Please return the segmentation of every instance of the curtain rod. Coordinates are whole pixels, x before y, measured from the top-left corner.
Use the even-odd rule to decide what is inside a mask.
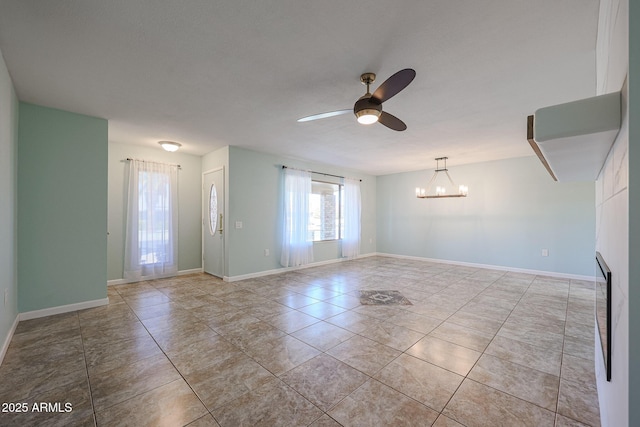
[[[346,177],[337,175],[319,172],[314,171],[310,170],[296,168],[285,166],[287,165],[282,165],[282,169],[291,169],[296,170],[303,171],[315,174],[340,178],[344,179]],[[362,182],[362,179],[359,179],[360,182]],[[357,178],[352,178],[355,179]]]
[[[152,161],[141,160],[139,159],[127,158],[124,160],[129,161],[137,160],[136,161],[151,163],[162,164],[167,164],[165,163],[158,162]],[[176,166],[180,169],[181,169],[181,165],[179,164],[168,164],[168,165],[172,166]]]

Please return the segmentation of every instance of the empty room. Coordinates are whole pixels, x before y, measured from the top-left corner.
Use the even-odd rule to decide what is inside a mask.
[[[592,426],[640,426],[640,311],[640,204],[640,97],[635,99],[640,73],[639,4],[623,0],[324,2],[269,0],[261,2],[83,1],[0,0],[0,426]]]

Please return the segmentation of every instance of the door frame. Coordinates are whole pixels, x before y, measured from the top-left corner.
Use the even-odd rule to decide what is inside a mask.
[[[201,179],[201,265],[201,269],[204,273],[205,253],[204,247],[205,245],[204,239],[205,233],[205,228],[208,229],[209,225],[206,221],[205,214],[205,208],[208,203],[208,198],[204,197],[205,191],[204,185],[205,181],[205,175],[212,173],[217,172],[222,170],[223,174],[222,173],[223,179],[222,186],[224,193],[223,202],[223,225],[222,266],[223,271],[222,276],[223,281],[226,277],[227,269],[226,263],[227,217],[227,199],[226,176],[225,166],[223,165],[202,172]]]

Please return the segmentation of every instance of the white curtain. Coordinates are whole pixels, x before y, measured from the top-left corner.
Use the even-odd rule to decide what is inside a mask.
[[[342,256],[348,258],[356,258],[360,253],[361,219],[361,204],[360,181],[356,179],[344,178],[344,233],[342,241]]]
[[[284,187],[283,232],[281,258],[281,264],[285,267],[305,265],[313,261],[313,243],[308,233],[309,213],[309,200],[311,192],[311,176],[309,172],[287,168],[284,170]]]
[[[124,279],[131,281],[170,276],[178,272],[178,256],[177,250],[178,234],[178,213],[177,194],[178,166],[139,160],[129,160],[129,167],[124,269]]]

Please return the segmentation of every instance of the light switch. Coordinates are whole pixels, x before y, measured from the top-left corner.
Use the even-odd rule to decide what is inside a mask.
[[[243,227],[243,222],[241,221],[236,221],[235,224],[235,228],[238,229],[242,229]]]

